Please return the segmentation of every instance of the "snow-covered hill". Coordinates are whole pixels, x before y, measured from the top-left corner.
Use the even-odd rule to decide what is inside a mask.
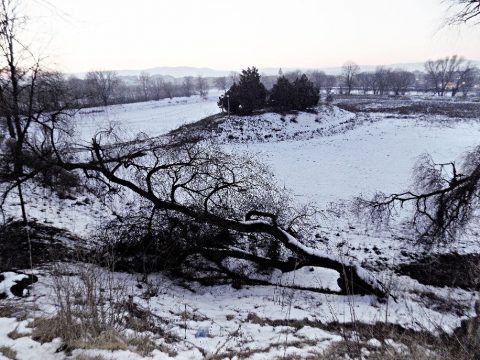
[[[280,141],[291,140],[299,141],[331,135],[344,132],[351,129],[363,120],[354,114],[334,106],[324,106],[309,112],[301,112],[288,114],[272,113],[264,113],[256,115],[246,116],[228,116],[223,119],[214,135],[213,141],[223,143],[271,143]]]

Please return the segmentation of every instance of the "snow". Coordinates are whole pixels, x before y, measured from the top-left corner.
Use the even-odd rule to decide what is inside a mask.
[[[480,123],[476,121],[468,121],[449,124],[432,124],[422,120],[377,118],[373,121],[356,127],[349,132],[307,140],[227,145],[236,153],[250,153],[270,166],[281,185],[293,190],[294,194],[302,200],[314,201],[321,206],[342,200],[348,200],[361,194],[368,196],[378,191],[388,193],[401,191],[410,185],[413,165],[420,154],[429,152],[437,162],[445,162],[457,159],[468,150],[477,145],[480,132]]]
[[[37,187],[26,183],[24,192],[29,195],[25,197],[25,204],[27,211],[29,221],[34,221],[67,230],[74,234],[84,238],[88,238],[92,231],[97,229],[99,224],[113,218],[112,211],[94,196],[90,194],[81,193],[72,198],[61,199],[57,194],[49,189]],[[7,200],[5,206],[8,210],[8,215],[7,219],[21,219],[21,209],[18,202],[17,193],[13,191],[11,195]]]
[[[29,321],[19,321],[13,318],[0,318],[0,346],[10,347],[13,350],[17,352],[17,359],[26,360],[48,359],[49,360],[60,360],[65,358],[64,354],[55,352],[57,348],[62,344],[59,338],[50,343],[41,344],[35,341],[30,336],[21,337],[15,340],[8,337],[7,334],[15,330],[28,335],[32,331],[26,328]]]
[[[352,128],[360,122],[353,113],[341,109],[335,106],[326,106],[320,108],[314,112],[301,112],[292,114],[268,113],[263,113],[258,115],[244,116],[227,116],[219,126],[219,129],[213,133],[215,142],[227,144],[240,143],[274,143],[279,141],[292,140],[305,140],[318,137],[327,136],[338,133],[342,133]]]
[[[221,112],[217,104],[219,91],[211,91],[206,99],[202,99],[200,96],[182,97],[122,105],[115,105],[106,107],[90,108],[82,110],[74,117],[73,121],[76,127],[76,138],[79,143],[89,142],[98,131],[107,129],[113,126],[119,130],[123,138],[132,138],[139,133],[145,133],[151,137],[162,135],[187,123],[194,122],[206,117]]]
[[[274,280],[274,283],[299,286],[306,288],[313,288],[326,289],[337,292],[341,290],[337,282],[339,277],[339,273],[333,270],[316,267],[305,267],[298,270],[283,273],[280,275],[278,280]]]
[[[367,343],[368,345],[376,348],[380,348],[382,345],[382,343],[378,340],[374,338],[373,338],[367,341]]]

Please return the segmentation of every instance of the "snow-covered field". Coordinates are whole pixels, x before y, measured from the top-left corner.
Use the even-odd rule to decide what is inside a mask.
[[[438,163],[456,160],[468,150],[479,144],[480,121],[468,121],[450,124],[440,123],[433,123],[429,120],[401,119],[386,119],[379,115],[372,115],[372,122],[356,127],[348,132],[307,140],[247,144],[234,146],[235,151],[248,151],[271,166],[281,183],[292,189],[295,194],[305,200],[317,202],[321,206],[340,200],[347,200],[362,194],[367,196],[379,191],[390,193],[406,189],[411,183],[412,168],[419,156],[424,153],[430,153]]]
[[[138,275],[117,274],[133,301],[159,318],[168,320],[162,326],[179,340],[170,344],[161,336],[153,334],[158,347],[150,356],[155,359],[169,359],[165,347],[170,349],[177,359],[201,359],[220,354],[243,354],[250,359],[273,359],[295,354],[302,358],[318,354],[343,337],[326,325],[332,322],[348,323],[356,321],[369,324],[384,320],[410,329],[436,331],[440,329],[449,332],[460,325],[461,320],[474,315],[473,305],[479,293],[455,288],[427,286],[390,270],[420,250],[404,237],[407,232],[400,223],[386,230],[371,227],[352,217],[346,205],[353,198],[362,194],[368,197],[378,190],[388,193],[406,189],[411,183],[412,168],[419,154],[429,152],[437,162],[457,160],[467,151],[479,143],[480,117],[463,120],[438,115],[406,116],[381,112],[357,114],[333,106],[319,109],[318,114],[304,113],[298,115],[262,114],[248,119],[230,118],[220,123],[219,130],[207,135],[226,149],[239,154],[248,154],[270,165],[278,183],[290,189],[298,202],[313,202],[321,209],[336,208],[336,212],[326,211],[318,231],[324,241],[317,246],[324,251],[354,259],[369,269],[380,263],[384,266],[375,274],[382,282],[393,284],[391,291],[396,297],[395,301],[380,302],[371,296],[343,296],[288,289],[284,285],[316,286],[336,290],[336,274],[317,268],[308,268],[285,274],[273,273],[272,280],[277,286],[246,286],[239,290],[225,285],[205,288],[195,283],[185,287],[160,275],[152,275],[148,280],[157,286],[157,294],[145,298],[137,286],[143,283]],[[79,141],[86,141],[99,129],[115,121],[128,138],[141,131],[151,136],[161,135],[181,125],[196,121],[218,112],[216,104],[217,94],[212,94],[207,101],[197,98],[169,100],[86,110],[76,118]],[[28,206],[37,221],[59,226],[85,238],[97,226],[104,208],[98,201],[91,204],[83,198],[61,200],[47,193],[36,193],[36,198],[30,199]],[[64,359],[66,353],[55,353],[60,341],[41,345],[27,336],[14,340],[6,335],[16,328],[21,332],[30,333],[27,319],[0,318],[0,343],[15,350],[19,359]],[[39,309],[36,315],[47,314],[53,311],[50,287],[52,280],[45,269],[39,272],[39,282],[33,286],[32,296],[10,302],[34,304]],[[74,350],[72,358],[82,353],[107,359],[141,359],[132,348],[113,352],[106,350]],[[475,237],[467,237],[454,246],[459,252],[480,253]],[[19,216],[18,206],[11,201],[8,216]],[[451,309],[444,308],[448,303],[456,305]],[[304,326],[292,325],[304,321]],[[207,337],[201,335],[206,329]]]
[[[184,97],[139,103],[94,108],[90,108],[82,110],[74,117],[73,121],[75,125],[77,141],[80,143],[89,142],[95,134],[99,131],[108,129],[112,126],[117,129],[123,138],[133,137],[139,133],[144,133],[151,137],[161,135],[186,123],[194,122],[206,117],[221,112],[217,104],[219,93],[213,89],[205,100],[198,96]]]

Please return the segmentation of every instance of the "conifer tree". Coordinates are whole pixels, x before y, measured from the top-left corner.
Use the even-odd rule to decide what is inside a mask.
[[[255,110],[264,108],[266,104],[267,91],[265,87],[260,81],[260,75],[258,71],[259,70],[254,67],[242,71],[240,75],[238,84],[234,83],[228,91],[222,96],[219,99],[218,105],[224,109],[230,108],[230,112],[234,114],[245,115],[251,114]]]

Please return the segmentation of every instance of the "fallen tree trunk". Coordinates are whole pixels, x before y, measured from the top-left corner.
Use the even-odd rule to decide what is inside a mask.
[[[161,163],[159,159],[161,155],[156,154],[150,155],[156,158],[155,165],[147,166],[142,162],[136,160],[144,158],[148,151],[144,148],[131,150],[127,153],[113,157],[106,156],[107,150],[102,149],[99,143],[94,140],[91,151],[92,157],[91,161],[78,163],[68,162],[60,162],[60,166],[68,170],[82,170],[87,174],[93,174],[100,182],[119,185],[148,201],[157,209],[175,212],[186,216],[198,222],[213,225],[219,228],[233,231],[244,234],[262,234],[271,236],[278,241],[295,256],[295,267],[314,266],[336,270],[340,275],[338,284],[344,294],[372,294],[382,298],[386,295],[382,285],[356,264],[336,256],[329,256],[307,246],[302,243],[287,231],[277,224],[276,216],[267,212],[254,210],[247,213],[244,221],[221,216],[209,210],[209,202],[213,195],[228,187],[238,189],[240,183],[234,180],[230,183],[216,173],[212,184],[203,192],[197,189],[192,189],[187,186],[188,181],[180,184],[176,180],[172,183],[169,197],[159,196],[155,189],[153,178],[161,171],[173,169],[169,176],[174,177],[182,167],[190,168],[191,180],[198,174],[209,177],[200,171],[205,171],[205,162],[216,161],[213,165],[220,167],[225,171],[234,171],[224,164],[218,159],[208,156],[202,157],[197,154],[192,155],[193,150],[189,148],[187,152],[189,157],[173,163]],[[271,259],[254,257],[245,253],[235,253],[230,249],[230,255],[239,258],[247,258],[258,263],[275,267],[283,271],[293,271],[292,262],[282,263]],[[201,194],[204,207],[190,206],[177,201],[174,192],[180,187],[189,192],[191,196]],[[131,168],[136,169],[137,173],[121,177],[118,173],[119,168]],[[267,218],[267,221],[259,218]],[[166,187],[162,182],[161,186]]]

